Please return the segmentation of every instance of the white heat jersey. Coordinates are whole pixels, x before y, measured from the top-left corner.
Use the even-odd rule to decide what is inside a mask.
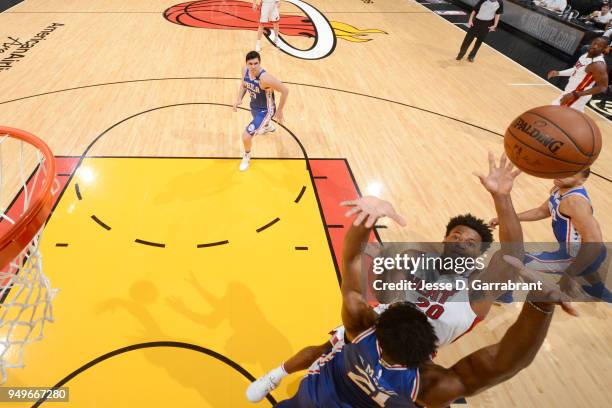
[[[403,292],[402,296],[397,298],[397,301],[407,301],[413,303],[425,314],[432,325],[438,338],[438,347],[451,343],[461,336],[469,331],[478,323],[479,319],[472,309],[469,299],[469,280],[466,274],[441,274],[436,270],[417,269],[411,277],[416,286],[416,290]],[[423,288],[424,282],[443,284],[451,283],[451,287],[460,289],[446,290],[428,290]],[[437,255],[427,254],[428,258],[437,258]],[[457,284],[460,280],[463,284]]]
[[[606,62],[602,54],[593,58],[589,58],[587,52],[580,57],[576,63],[572,74],[569,79],[564,91],[552,104],[555,105],[560,105],[561,98],[566,94],[572,93],[574,91],[580,92],[590,89],[595,85],[595,81],[593,75],[586,72],[586,68],[591,64],[597,62]],[[586,95],[578,98],[573,98],[568,102],[563,105],[568,106],[580,111],[583,112],[586,105],[592,96],[590,95]]]
[[[446,346],[471,330],[480,320],[473,310],[469,301],[469,279],[465,275],[451,273],[441,275],[438,271],[418,269],[409,279],[415,283],[417,290],[400,292],[393,301],[407,301],[413,303],[425,314],[432,325],[438,340],[438,347]],[[464,290],[431,290],[421,289],[423,282],[452,283],[452,287],[464,287]],[[333,331],[331,343],[335,344],[339,341],[344,341],[344,327],[341,326]],[[388,308],[392,303],[386,303],[375,306],[374,311],[380,314]],[[457,285],[456,281],[463,281],[464,285]],[[433,254],[427,254],[427,257],[438,257]]]

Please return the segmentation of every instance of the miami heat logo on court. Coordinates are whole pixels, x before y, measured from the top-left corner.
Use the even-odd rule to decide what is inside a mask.
[[[305,16],[281,14],[279,31],[278,47],[284,52],[294,57],[304,59],[313,60],[325,58],[333,52],[338,38],[353,42],[365,42],[373,40],[367,35],[387,32],[377,29],[359,29],[353,26],[342,22],[330,21],[319,11],[307,3],[300,0],[285,0],[301,10]],[[244,30],[257,31],[259,16],[259,10],[253,10],[251,2],[232,0],[198,0],[179,4],[171,7],[164,12],[164,18],[173,23],[190,27],[227,30]],[[282,36],[291,37],[302,37],[315,38],[311,48],[303,50],[296,48],[284,40]],[[278,35],[270,29],[266,35],[269,37]]]

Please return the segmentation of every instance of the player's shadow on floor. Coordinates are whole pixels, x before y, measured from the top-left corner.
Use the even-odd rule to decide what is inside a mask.
[[[200,313],[193,311],[197,307],[185,305],[181,299],[177,297],[168,298],[168,304],[177,312],[195,323],[210,329],[214,329],[224,322],[228,322],[233,331],[226,343],[224,354],[240,364],[245,363],[258,365],[262,371],[278,366],[283,359],[292,355],[293,351],[289,342],[276,327],[267,320],[265,315],[256,302],[255,296],[247,286],[238,282],[232,282],[228,284],[225,294],[220,296],[214,295],[201,286],[192,274],[187,280],[213,311],[206,313]]]
[[[274,327],[269,324],[255,302],[253,294],[243,285],[239,283],[229,284],[226,294],[219,298],[207,292],[192,278],[197,290],[214,308],[213,312],[206,314],[198,314],[182,307],[182,302],[174,300],[169,301],[175,310],[189,318],[207,327],[214,328],[227,319],[235,332],[229,339],[225,350],[213,350],[239,363],[247,362],[260,364],[263,370],[279,363],[281,358],[291,355],[292,351],[288,342]],[[210,357],[184,350],[157,348],[140,349],[149,363],[160,368],[183,387],[194,390],[212,407],[230,406],[236,403],[242,406],[243,394],[247,381],[243,376],[233,369],[220,369],[220,362]],[[112,298],[100,303],[96,309],[97,313],[106,313],[121,309],[133,316],[141,325],[142,335],[129,339],[134,343],[157,341],[177,341],[191,344],[193,340],[177,338],[166,334],[155,318],[150,308],[160,297],[156,286],[148,281],[139,281],[130,286],[130,298]],[[264,339],[266,345],[265,349],[259,349],[256,338]],[[240,302],[240,309],[232,310],[234,301]],[[206,347],[205,337],[203,337],[201,346]],[[274,355],[270,355],[268,350],[274,350]]]

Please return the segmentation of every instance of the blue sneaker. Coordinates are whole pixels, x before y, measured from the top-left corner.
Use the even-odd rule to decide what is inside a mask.
[[[608,303],[612,303],[612,293],[604,286],[602,282],[592,285],[583,285],[582,287],[583,291],[589,295],[594,298],[599,299]]]
[[[510,291],[507,292],[497,298],[496,303],[508,304],[513,303],[513,299],[512,292]]]

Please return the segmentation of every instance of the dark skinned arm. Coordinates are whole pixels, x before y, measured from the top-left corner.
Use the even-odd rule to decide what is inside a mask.
[[[548,299],[551,303],[534,302],[530,303],[526,302],[518,318],[498,343],[485,347],[465,357],[449,368],[444,368],[431,362],[420,366],[422,384],[416,401],[429,408],[446,407],[458,398],[475,395],[512,377],[532,363],[545,338],[554,312],[554,304],[559,304],[569,315],[578,316],[577,312],[567,301],[568,297],[559,291],[558,286],[551,284],[544,284],[541,291],[536,292],[538,297]],[[526,282],[538,282],[537,274],[525,267],[518,259],[504,255],[504,261],[511,265]]]
[[[349,340],[353,338],[374,325],[377,316],[365,299],[363,291],[366,285],[362,281],[365,277],[362,273],[362,259],[363,247],[367,244],[370,233],[376,221],[380,218],[387,216],[393,219],[401,225],[405,225],[404,219],[396,213],[390,203],[374,197],[364,197],[357,200],[345,202],[340,205],[352,207],[345,215],[350,216],[357,214],[355,220],[347,232],[344,242],[342,268],[342,283],[341,287],[342,299],[342,320]]]

